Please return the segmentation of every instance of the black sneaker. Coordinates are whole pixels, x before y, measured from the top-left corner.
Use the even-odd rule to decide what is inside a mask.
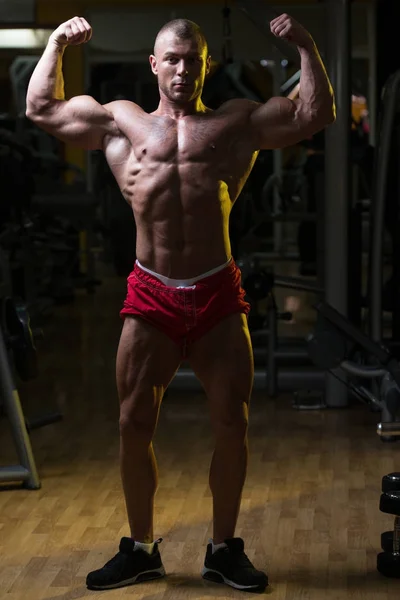
[[[143,550],[134,550],[134,539],[123,537],[120,542],[119,548],[119,552],[99,570],[93,571],[87,575],[86,584],[88,589],[95,590],[112,589],[163,577],[165,573],[158,547],[162,539],[156,540],[152,553],[150,554]]]
[[[236,589],[251,592],[263,592],[268,585],[268,578],[266,574],[260,571],[256,570],[244,552],[244,541],[240,538],[225,539],[226,547],[218,550],[212,555],[212,543],[208,544],[204,566],[202,570],[202,574],[203,578],[217,583],[224,583]]]

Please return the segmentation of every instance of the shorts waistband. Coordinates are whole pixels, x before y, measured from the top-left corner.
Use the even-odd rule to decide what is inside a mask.
[[[195,283],[200,281],[223,270],[231,264],[233,260],[231,257],[226,263],[193,278],[183,280],[170,278],[166,277],[155,272],[147,268],[142,266],[138,260],[136,260],[135,265],[141,270],[162,282],[165,286],[175,288],[185,288],[193,286]]]

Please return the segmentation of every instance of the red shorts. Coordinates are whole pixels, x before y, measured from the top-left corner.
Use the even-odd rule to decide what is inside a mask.
[[[123,318],[127,316],[137,316],[145,320],[168,336],[182,348],[182,357],[185,357],[189,345],[200,338],[226,317],[234,313],[243,313],[248,315],[251,305],[245,301],[245,292],[241,286],[241,272],[232,258],[226,267],[216,273],[197,280],[192,286],[183,288],[169,287],[154,276],[146,272],[136,264],[127,281],[127,296],[120,314]]]

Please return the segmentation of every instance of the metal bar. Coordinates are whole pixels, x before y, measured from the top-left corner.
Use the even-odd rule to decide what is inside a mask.
[[[341,363],[341,368],[348,373],[357,377],[368,379],[374,379],[382,377],[387,374],[387,370],[382,368],[369,366],[364,366],[356,364],[346,360]]]
[[[270,294],[269,303],[267,314],[269,334],[265,350],[267,354],[266,361],[266,369],[267,391],[269,397],[275,397],[278,390],[277,380],[278,374],[278,367],[276,363],[277,332],[277,306],[273,294]]]
[[[395,116],[397,109],[397,91],[400,85],[400,70],[389,79],[385,86],[382,107],[382,116],[379,137],[377,141],[373,193],[373,200],[371,214],[371,234],[369,268],[369,293],[370,301],[369,320],[370,336],[375,342],[380,342],[382,337],[382,292],[383,270],[383,247],[384,219],[386,199],[388,170],[391,147],[392,133]]]
[[[0,469],[0,482],[13,482],[28,481],[31,476],[29,470],[19,465],[14,466],[2,467]]]
[[[275,349],[274,355],[274,359],[280,367],[286,365],[301,366],[312,365],[306,348],[291,349],[289,348],[284,349],[279,346],[279,349]],[[254,362],[256,366],[261,366],[266,364],[265,355],[266,355],[265,346],[255,347],[253,343]],[[265,344],[267,341],[265,338]]]
[[[350,172],[350,145],[349,140],[351,124],[351,99],[350,76],[351,49],[350,38],[350,0],[326,0],[326,48],[325,63],[335,94],[337,109],[336,122],[325,131],[325,160],[324,263],[326,300],[343,314],[347,315],[348,287],[348,221],[351,173]],[[326,374],[326,403],[328,407],[342,407],[348,405],[348,390],[331,375]]]
[[[365,350],[369,354],[375,357],[381,364],[386,366],[393,357],[389,351],[381,345],[375,342],[358,329],[339,312],[326,302],[320,302],[313,306],[323,317],[331,323],[349,339]]]
[[[278,96],[281,94],[280,90],[282,82],[281,56],[278,50],[275,47],[274,52],[273,87],[273,92],[274,96]],[[274,251],[279,255],[283,255],[283,227],[284,227],[282,222],[275,221],[273,225],[273,235]],[[273,149],[273,169],[274,175],[278,182],[280,183],[282,179],[283,163],[283,156],[282,149]],[[280,186],[281,185],[275,185],[273,189],[273,208],[274,214],[279,214],[281,211],[281,199],[279,191]]]
[[[290,77],[286,82],[281,85],[280,91],[282,95],[285,95],[285,91],[286,93],[293,85],[298,83],[300,79],[301,74],[301,70],[298,70],[295,74]]]
[[[400,206],[398,196],[392,199],[394,206],[390,212],[392,216],[391,220],[392,240],[392,272],[389,281],[385,284],[391,286],[390,294],[391,298],[392,318],[392,332],[391,339],[394,341],[400,339],[400,291],[399,287],[400,275]],[[396,125],[393,148],[395,148],[396,156],[400,147],[400,129]],[[400,191],[400,170],[398,169],[396,175],[396,189]],[[398,97],[398,93],[396,89],[396,97]]]
[[[295,277],[278,275],[274,277],[274,286],[276,287],[293,289],[301,291],[306,291],[320,295],[324,294],[324,290],[314,283],[303,278],[299,278]]]
[[[368,91],[368,100],[369,122],[370,131],[369,132],[369,142],[371,146],[375,146],[377,137],[377,91],[378,87],[377,80],[377,45],[376,22],[376,2],[374,0],[369,4],[367,5],[368,33],[368,48],[369,68]]]
[[[351,207],[349,211],[349,240],[351,240],[351,251],[349,251],[348,265],[348,317],[351,322],[358,327],[362,327],[362,306],[363,302],[362,291],[362,268],[363,254],[362,249],[363,245],[362,238],[362,209],[357,200],[358,196],[358,167],[353,166],[353,183],[354,183],[351,202]]]
[[[284,392],[304,390],[324,390],[325,374],[324,372],[314,367],[306,367],[302,368],[297,368],[279,369],[278,374],[278,387],[279,393]],[[170,389],[190,391],[203,391],[202,385],[191,369],[185,368],[181,368],[177,373],[169,386]],[[266,368],[256,368],[254,374],[253,387],[257,390],[266,390]]]
[[[380,437],[384,437],[388,436],[390,437],[394,436],[395,437],[399,436],[400,438],[400,423],[398,422],[382,422],[377,425],[377,433]]]

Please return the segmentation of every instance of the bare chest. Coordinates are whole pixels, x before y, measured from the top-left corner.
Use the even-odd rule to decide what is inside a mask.
[[[183,119],[179,121],[162,123],[149,128],[145,135],[138,136],[133,140],[132,146],[135,159],[140,162],[144,160],[153,163],[174,163],[178,164],[193,163],[202,163],[211,164],[234,159],[246,153],[246,143],[243,137],[243,132],[228,123],[217,120],[196,118],[198,119]]]

